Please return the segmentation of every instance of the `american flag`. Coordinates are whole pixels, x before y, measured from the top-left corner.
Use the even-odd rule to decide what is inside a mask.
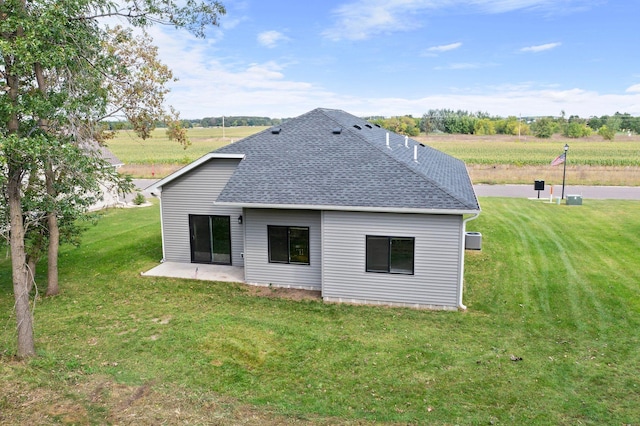
[[[551,163],[552,166],[556,166],[561,164],[565,162],[566,156],[566,152],[565,152],[554,159]]]

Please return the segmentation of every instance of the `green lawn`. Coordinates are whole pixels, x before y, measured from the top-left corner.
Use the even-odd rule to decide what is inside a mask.
[[[252,296],[243,285],[143,277],[139,273],[155,265],[162,256],[158,207],[111,211],[86,233],[81,248],[66,247],[61,254],[61,296],[38,300],[35,310],[38,357],[25,365],[10,358],[15,349],[9,262],[4,256],[0,262],[1,362],[0,423],[88,423],[151,424],[184,422],[189,414],[191,423],[256,424],[395,422],[399,424],[617,424],[637,424],[640,414],[640,202],[586,200],[583,206],[560,206],[519,199],[483,198],[481,218],[469,223],[469,229],[483,233],[483,251],[467,253],[465,300],[467,312],[440,312],[378,307],[340,305]],[[132,397],[121,397],[130,388]]]

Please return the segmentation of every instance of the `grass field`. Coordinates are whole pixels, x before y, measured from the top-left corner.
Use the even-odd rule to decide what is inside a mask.
[[[80,248],[65,247],[61,253],[61,296],[38,300],[35,311],[38,357],[25,364],[14,360],[15,341],[9,260],[0,260],[0,351],[0,424],[325,424],[531,424],[566,425],[637,424],[640,414],[640,219],[638,202],[588,200],[582,207],[559,206],[518,199],[482,198],[483,215],[468,225],[483,234],[483,251],[467,253],[465,300],[467,312],[437,312],[390,308],[326,304],[312,300],[297,301],[271,297],[257,297],[243,285],[139,276],[162,257],[158,206],[107,212],[104,218],[87,232]]]
[[[530,183],[537,178],[557,182],[562,168],[549,166],[551,160],[561,153],[566,142],[570,145],[569,160],[569,175],[573,184],[590,185],[640,185],[640,136],[635,135],[631,137],[620,135],[612,142],[604,142],[600,136],[578,139],[566,139],[557,136],[550,140],[538,139],[530,136],[521,138],[506,136],[429,135],[415,138],[422,142],[465,161],[469,168],[474,183],[500,184],[505,183]],[[234,141],[265,129],[265,127],[234,127],[225,129],[224,139],[221,128],[202,128],[188,129],[192,145],[186,150],[174,142],[168,140],[162,129],[154,131],[153,138],[143,141],[130,132],[119,132],[114,140],[109,142],[109,147],[125,164],[122,170],[136,177],[148,178],[165,176],[208,152]]]
[[[520,140],[516,137],[500,135],[487,136],[437,135],[416,138],[427,144],[474,165],[491,165],[500,164],[516,166],[548,166],[552,160],[563,152],[564,143],[570,146],[568,154],[569,164],[573,166],[593,166],[636,167],[640,166],[640,136],[619,136],[613,141],[605,141],[599,136],[577,139],[563,138],[556,135],[551,139],[547,140],[529,136]]]
[[[222,132],[222,128],[196,128],[188,129],[188,134],[191,144],[186,150],[175,141],[169,140],[164,129],[157,129],[152,132],[152,137],[146,140],[139,139],[133,131],[117,131],[115,138],[108,141],[109,149],[127,164],[185,164],[192,161],[209,152],[236,140],[240,139],[265,129],[267,127],[232,127],[224,129],[224,138]]]
[[[533,137],[493,136],[431,135],[427,137],[418,137],[422,142],[465,161],[474,183],[496,184],[531,183],[535,180],[541,179],[553,184],[561,184],[563,167],[550,167],[550,161],[563,152],[564,143],[569,144],[567,176],[572,185],[609,185],[636,186],[640,185],[640,136],[636,135],[630,136],[618,135],[617,139],[611,142],[602,140],[599,136],[577,139],[562,138],[556,135],[550,141]]]

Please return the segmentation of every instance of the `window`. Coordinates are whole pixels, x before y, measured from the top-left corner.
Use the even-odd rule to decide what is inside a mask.
[[[269,258],[269,263],[309,264],[309,227],[268,226]]]
[[[411,237],[366,236],[366,272],[376,272],[414,275],[414,251],[415,239]]]

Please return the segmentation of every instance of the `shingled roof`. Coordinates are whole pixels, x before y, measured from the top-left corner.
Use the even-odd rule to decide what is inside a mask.
[[[475,212],[480,209],[469,175],[463,162],[437,150],[379,127],[343,111],[319,108],[287,121],[275,128],[271,128],[214,151],[218,154],[237,154],[245,156],[217,199],[217,203],[260,207],[325,208],[370,209],[395,211],[436,210],[440,211]],[[414,161],[414,146],[417,146],[417,161]]]

